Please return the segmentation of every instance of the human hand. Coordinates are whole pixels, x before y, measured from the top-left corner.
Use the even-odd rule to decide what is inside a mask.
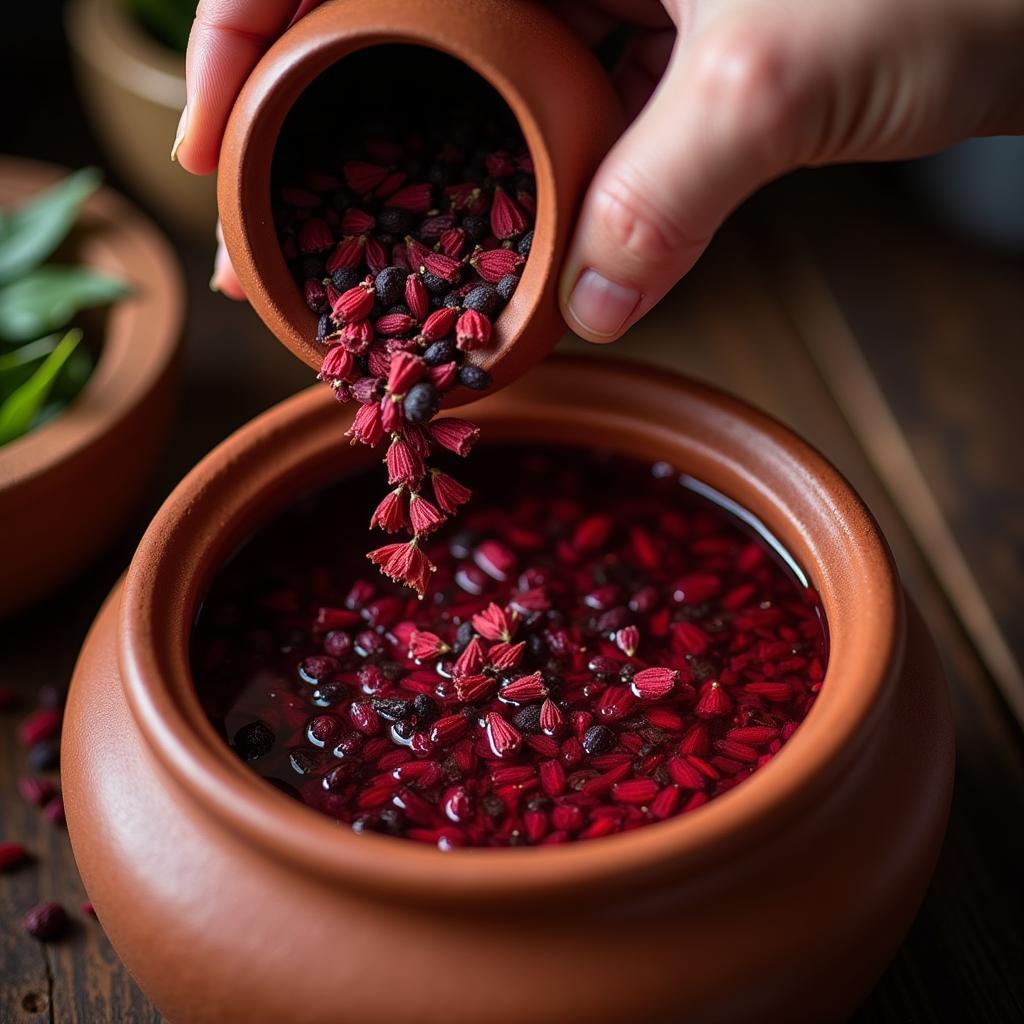
[[[972,135],[1024,131],[1024,4],[1019,0],[863,0],[853,5],[827,0],[552,0],[552,7],[591,44],[624,19],[637,29],[615,77],[633,122],[600,167],[588,191],[562,275],[561,302],[567,322],[579,335],[596,342],[613,341],[651,309],[696,261],[725,217],[754,189],[792,168],[836,162],[908,158],[930,152]],[[197,174],[213,171],[226,119],[238,90],[267,45],[295,18],[317,4],[313,0],[201,0],[188,54],[189,107],[177,147],[178,161]],[[242,294],[221,244],[212,285],[237,298]]]

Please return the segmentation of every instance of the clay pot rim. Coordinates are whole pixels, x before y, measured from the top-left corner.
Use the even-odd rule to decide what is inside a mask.
[[[250,530],[299,491],[338,475],[324,469],[342,433],[336,404],[324,388],[300,394],[267,412],[220,445],[186,477],[153,520],[128,571],[119,613],[119,657],[128,704],[147,742],[174,780],[211,815],[275,857],[339,884],[409,901],[484,904],[571,894],[609,894],[654,886],[667,875],[692,877],[729,868],[730,858],[754,855],[760,845],[825,798],[862,751],[886,709],[902,659],[904,621],[902,595],[892,559],[872,517],[840,474],[821,455],[769,417],[713,389],[655,370],[603,360],[557,358],[539,366],[528,381],[481,402],[477,414],[494,440],[515,432],[528,440],[560,435],[564,415],[586,432],[610,425],[636,455],[660,437],[676,443],[678,424],[645,420],[659,402],[666,417],[688,415],[698,426],[688,444],[695,458],[732,475],[744,493],[731,495],[761,518],[797,558],[819,589],[830,621],[832,653],[821,695],[804,723],[777,757],[740,786],[688,815],[601,840],[544,848],[440,851],[390,837],[354,834],[273,790],[235,756],[204,717],[188,669],[188,639],[195,611],[216,569]],[[820,574],[824,550],[830,546],[831,573]],[[503,398],[498,415],[485,416],[484,409]],[[813,530],[800,521],[816,515]],[[574,387],[577,405],[566,395]]]
[[[185,293],[180,269],[165,237],[133,204],[109,187],[100,187],[83,206],[81,261],[127,279],[135,293],[115,304],[109,311],[101,354],[82,392],[62,413],[43,426],[0,448],[0,494],[7,496],[43,476],[61,472],[86,449],[97,444],[149,397],[178,351],[183,325]],[[31,160],[0,157],[0,203],[18,202],[71,172],[55,165]]]
[[[116,80],[127,92],[145,97],[148,101],[171,110],[180,110],[185,100],[185,69],[184,56],[155,39],[132,17],[124,3],[117,0],[71,0],[66,7],[64,18],[69,44],[80,59]]]
[[[401,44],[418,46],[450,56],[467,66],[498,92],[519,122],[533,160],[537,184],[537,202],[533,244],[516,293],[495,321],[491,344],[468,360],[491,372],[497,388],[511,380],[518,371],[502,372],[514,346],[526,344],[537,348],[536,359],[545,355],[558,336],[538,345],[525,338],[543,305],[546,288],[558,277],[556,237],[563,230],[559,186],[546,133],[516,79],[503,72],[500,62],[466,44],[462,33],[446,33],[406,4],[378,4],[365,25],[354,21],[349,11],[339,12],[335,4],[325,3],[291,26],[265,54],[246,83],[230,115],[218,170],[218,203],[225,242],[246,296],[272,332],[288,349],[314,369],[319,369],[323,349],[315,343],[317,318],[306,306],[283,257],[273,223],[270,190],[270,159],[285,117],[302,91],[323,71],[350,54],[376,45]],[[540,10],[547,32],[577,45],[558,20]],[[465,0],[462,19],[483,22],[489,17],[483,5]],[[476,394],[459,387],[444,399],[446,408],[476,399]],[[519,357],[513,361],[520,372],[529,361]],[[365,18],[365,9],[354,13]]]

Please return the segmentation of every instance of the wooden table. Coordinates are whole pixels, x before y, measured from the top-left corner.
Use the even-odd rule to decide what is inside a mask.
[[[1024,382],[1024,269],[1020,261],[988,255],[931,227],[891,171],[836,170],[800,175],[763,193],[729,224],[697,269],[656,313],[615,350],[615,355],[658,363],[712,381],[766,408],[819,446],[845,472],[876,514],[896,554],[904,579],[938,639],[950,677],[957,722],[959,763],[951,825],[929,896],[899,955],[855,1017],[860,1022],[1024,1021],[1024,958],[1022,930],[1024,767],[1020,727],[1024,719],[1024,564],[1024,456],[1021,387]],[[253,314],[208,292],[209,249],[181,243],[191,293],[184,386],[174,432],[147,507],[114,547],[76,582],[44,604],[0,626],[0,685],[14,685],[30,703],[39,686],[66,684],[79,644],[101,600],[127,563],[141,530],[163,496],[202,454],[253,414],[308,383],[308,373],[271,342]],[[17,796],[14,779],[25,770],[24,755],[14,740],[17,714],[0,716],[0,837],[24,839],[36,854],[37,864],[0,878],[0,1022],[149,1022],[161,1019],[123,969],[95,921],[82,919],[67,942],[42,947],[20,931],[19,915],[41,898],[58,898],[74,909],[84,897],[64,833],[50,827]],[[66,79],[51,65],[37,92],[38,118],[15,125],[14,150],[71,163],[94,159],[92,143],[69,107]]]

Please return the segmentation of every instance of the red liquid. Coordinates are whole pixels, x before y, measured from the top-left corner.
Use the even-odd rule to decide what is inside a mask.
[[[743,781],[772,758],[806,716],[820,687],[827,657],[826,628],[818,600],[756,530],[696,491],[667,466],[572,450],[488,446],[472,462],[474,498],[460,523],[426,540],[424,548],[438,567],[425,602],[376,576],[362,555],[374,490],[373,476],[348,480],[293,509],[258,534],[219,576],[199,617],[193,642],[193,668],[202,701],[212,721],[256,771],[290,795],[345,824],[448,847],[546,844],[593,838],[644,826],[697,808]],[[429,632],[454,650],[416,660],[408,653],[414,630]],[[466,665],[480,647],[481,665]],[[420,635],[417,647],[438,646]]]

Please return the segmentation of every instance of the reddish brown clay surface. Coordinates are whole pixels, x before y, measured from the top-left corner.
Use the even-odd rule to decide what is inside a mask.
[[[132,205],[107,188],[89,198],[75,236],[79,260],[132,283],[136,294],[118,303],[107,316],[101,356],[82,394],[54,421],[0,449],[0,616],[25,606],[72,576],[111,538],[133,509],[149,476],[172,410],[174,369],[182,325],[184,294],[179,268],[164,238]],[[67,173],[53,166],[6,158],[0,162],[0,205],[17,203]]]
[[[430,3],[405,0],[330,0],[291,27],[267,52],[248,80],[229,119],[219,166],[218,201],[227,247],[249,300],[272,332],[299,357],[318,370],[323,352],[315,343],[316,324],[282,256],[271,213],[270,165],[281,125],[296,99],[317,75],[352,52],[376,44],[403,43],[435,48],[464,62],[496,88],[518,119],[536,167],[538,204],[534,242],[517,292],[498,320],[491,344],[473,358],[493,375],[496,388],[510,381],[547,353],[566,329],[557,302],[558,270],[584,188],[622,123],[621,109],[609,81],[597,61],[559,20],[538,4],[521,0],[434,0]],[[454,390],[448,404],[471,401],[474,396],[464,388]],[[394,69],[382,68],[381,75],[395,74]]]
[[[723,492],[756,514],[802,564],[821,594],[830,627],[831,655],[821,697],[781,754],[743,785],[687,816],[601,841],[554,848],[439,851],[384,836],[356,835],[270,789],[217,737],[200,707],[188,670],[188,636],[196,608],[217,568],[247,534],[300,493],[367,462],[365,453],[339,446],[339,407],[319,388],[272,409],[221,445],[186,478],[155,518],[123,583],[98,618],[75,673],[64,732],[64,788],[72,843],[89,895],[117,951],[158,1006],[176,1022],[353,1020],[399,1024],[441,1016],[452,1022],[809,1021],[839,1020],[854,1006],[890,958],[917,909],[933,867],[948,813],[953,759],[950,716],[941,668],[915,611],[907,612],[891,558],[868,512],[832,467],[777,423],[726,396],[671,376],[608,363],[557,360],[467,410],[491,438],[599,445],[649,460],[663,459]]]

